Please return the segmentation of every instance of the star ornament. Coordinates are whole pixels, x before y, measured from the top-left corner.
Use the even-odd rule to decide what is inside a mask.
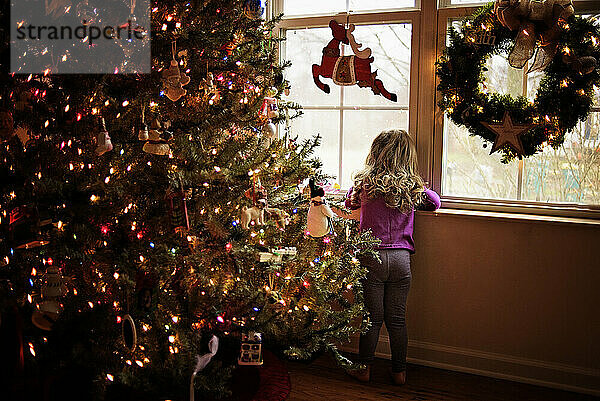
[[[525,154],[521,140],[521,135],[533,128],[537,124],[519,125],[514,125],[509,113],[505,111],[503,118],[502,124],[490,124],[485,122],[481,122],[482,125],[494,133],[496,137],[491,150],[490,153],[491,154],[501,149],[504,145],[508,145],[521,156]]]

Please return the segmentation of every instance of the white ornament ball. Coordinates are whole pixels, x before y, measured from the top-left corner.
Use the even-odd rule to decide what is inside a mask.
[[[263,132],[264,136],[269,137],[267,138],[273,139],[276,137],[277,133],[277,127],[272,122],[268,122],[263,128]]]

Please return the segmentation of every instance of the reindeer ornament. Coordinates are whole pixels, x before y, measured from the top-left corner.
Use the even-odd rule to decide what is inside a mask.
[[[319,76],[326,78],[332,78],[333,82],[339,85],[347,86],[356,84],[360,87],[370,87],[374,94],[383,96],[389,100],[397,102],[397,95],[386,90],[381,80],[377,79],[377,71],[371,73],[371,63],[375,60],[371,55],[371,49],[367,48],[360,50],[361,44],[356,42],[353,33],[355,26],[351,23],[347,29],[334,20],[329,23],[333,36],[333,38],[323,50],[321,65],[313,64],[312,68],[313,78],[316,85],[326,93],[330,93],[330,86],[320,81]],[[340,56],[340,43],[350,45],[355,55],[347,56]]]

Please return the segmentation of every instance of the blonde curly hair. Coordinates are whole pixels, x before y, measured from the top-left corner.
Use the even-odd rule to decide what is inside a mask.
[[[402,213],[407,213],[413,210],[424,200],[424,182],[418,173],[416,151],[413,139],[405,130],[387,130],[380,133],[373,141],[370,152],[366,159],[365,167],[356,173],[354,179],[354,187],[352,195],[352,203],[359,205],[361,192],[365,192],[368,199],[383,198],[389,208],[398,208]]]

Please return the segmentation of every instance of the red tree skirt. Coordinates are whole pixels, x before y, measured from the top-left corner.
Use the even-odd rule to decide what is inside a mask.
[[[265,350],[263,354],[264,365],[258,367],[248,366],[238,366],[234,374],[232,385],[233,396],[229,400],[242,401],[283,401],[287,399],[291,390],[291,384],[289,374],[283,362],[276,357],[273,353]]]

